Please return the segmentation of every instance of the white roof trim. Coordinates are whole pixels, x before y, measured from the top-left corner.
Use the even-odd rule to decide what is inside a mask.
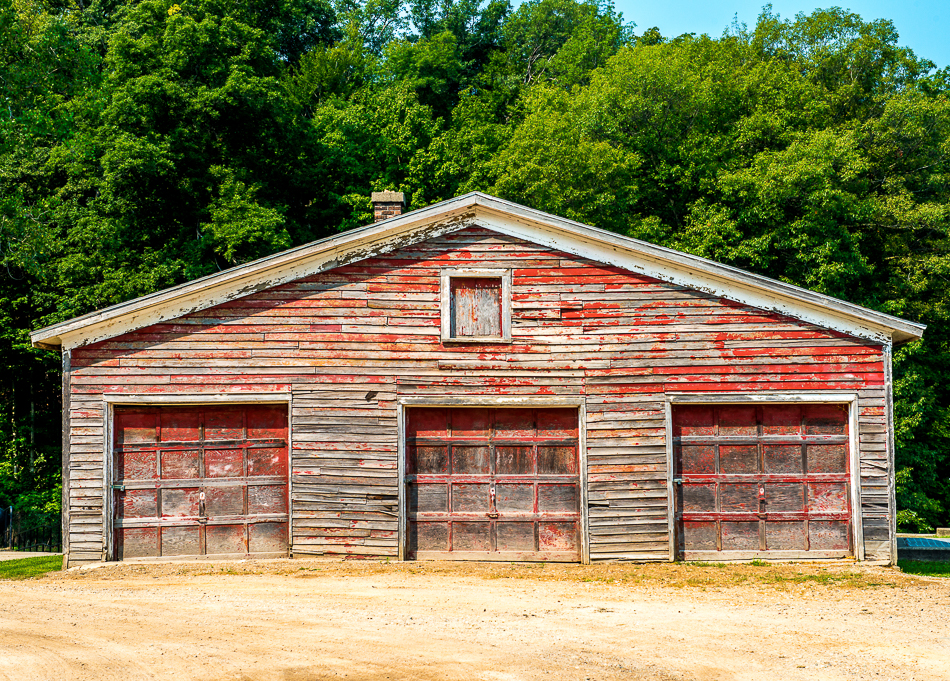
[[[827,328],[882,343],[901,342],[921,337],[925,326],[692,255],[636,240],[476,192],[274,255],[212,275],[32,332],[32,344],[44,347],[62,346],[67,349],[106,339],[333,268],[395,250],[399,248],[476,224],[509,235],[666,281],[795,318]]]

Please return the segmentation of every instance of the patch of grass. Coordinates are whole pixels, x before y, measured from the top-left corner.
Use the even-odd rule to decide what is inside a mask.
[[[792,574],[779,572],[761,576],[762,583],[780,584],[784,583],[799,584],[819,584],[827,586],[841,586],[855,588],[880,586],[882,582],[876,581],[868,575],[852,571],[845,571],[841,572],[821,572],[813,573],[797,572]]]
[[[234,575],[281,575],[301,578],[322,577],[370,577],[376,575],[401,575],[407,578],[429,579],[439,577],[494,580],[529,580],[611,586],[649,586],[706,590],[753,587],[804,592],[815,589],[839,589],[898,588],[926,584],[915,575],[888,568],[843,561],[827,563],[737,562],[709,562],[595,563],[588,565],[561,563],[494,563],[423,561],[418,562],[348,561],[298,559],[251,560],[211,565],[200,563],[130,565],[118,562],[95,570],[59,573],[51,579],[116,580],[150,574],[157,578],[161,576]]]
[[[898,566],[904,573],[909,574],[929,576],[950,577],[950,562],[946,561],[930,561],[898,560]]]
[[[43,575],[49,572],[58,571],[62,569],[63,558],[59,555],[51,555],[29,558],[15,559],[0,561],[0,580],[21,580]]]

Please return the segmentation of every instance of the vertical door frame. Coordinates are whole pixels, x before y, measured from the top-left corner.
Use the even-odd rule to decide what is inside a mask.
[[[286,392],[274,393],[221,394],[103,394],[103,434],[104,439],[103,486],[103,561],[117,561],[114,542],[114,519],[115,515],[113,487],[115,476],[113,432],[115,406],[155,407],[220,406],[233,406],[247,404],[264,405],[268,404],[287,405],[288,489],[288,557],[292,556],[293,542],[292,463],[293,459],[292,440],[292,393]]]
[[[746,393],[667,393],[665,406],[668,510],[669,548],[669,561],[676,561],[676,536],[674,475],[675,467],[673,441],[672,409],[674,405],[695,404],[719,405],[724,404],[767,404],[786,403],[809,404],[843,404],[848,406],[849,471],[850,475],[849,486],[851,501],[851,538],[854,558],[859,561],[865,560],[863,533],[861,487],[861,459],[859,447],[859,394],[851,391],[803,392],[797,391],[763,391],[752,394]],[[888,475],[893,478],[893,469]]]
[[[113,486],[116,474],[115,470],[113,433],[114,423],[114,406],[108,395],[103,395],[103,436],[104,440],[103,485],[103,513],[104,517],[103,528],[103,552],[101,558],[103,562],[117,560],[114,537],[115,503],[115,496]]]
[[[552,408],[565,407],[578,409],[578,483],[580,487],[581,564],[590,564],[589,520],[588,515],[588,472],[586,436],[586,397],[549,398],[545,397],[493,396],[435,397],[404,397],[397,397],[398,457],[397,471],[398,477],[398,560],[407,560],[408,510],[405,486],[406,452],[406,419],[405,412],[408,407],[471,407]]]

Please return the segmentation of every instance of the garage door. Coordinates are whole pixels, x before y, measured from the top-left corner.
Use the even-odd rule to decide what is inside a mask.
[[[844,557],[852,554],[851,530],[850,465],[847,407],[843,405],[825,405],[705,406],[675,406],[673,412],[676,497],[677,542],[680,558],[697,559],[771,557]]]
[[[410,408],[407,415],[407,439],[408,557],[422,559],[580,561],[581,531],[579,507],[578,422],[577,409]]]
[[[115,460],[114,509],[115,551],[116,559],[199,555],[244,556],[286,555],[288,548],[288,478],[287,407],[280,406],[249,405],[228,407],[116,408],[114,416],[114,454]]]

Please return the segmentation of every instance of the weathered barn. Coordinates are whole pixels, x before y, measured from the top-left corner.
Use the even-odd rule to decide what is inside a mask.
[[[62,349],[64,376],[64,509],[68,563],[177,556],[297,556],[321,554],[457,559],[566,561],[849,557],[893,561],[896,553],[891,374],[892,345],[921,336],[923,326],[710,261],[623,237],[475,192],[343,234],[37,331],[33,343]],[[401,195],[376,197],[398,207]]]

